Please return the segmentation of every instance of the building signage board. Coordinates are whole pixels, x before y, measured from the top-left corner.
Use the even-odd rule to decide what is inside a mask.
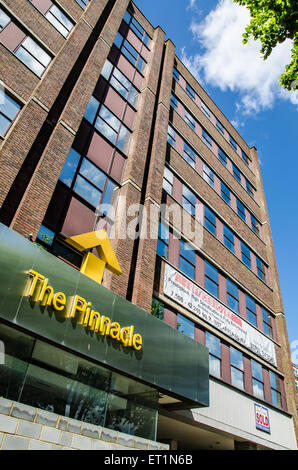
[[[269,410],[263,406],[258,404],[254,404],[255,412],[255,416],[256,428],[266,432],[270,434],[270,425],[269,414]]]
[[[0,318],[13,327],[23,329],[30,334],[49,341],[59,347],[66,348],[100,364],[147,384],[192,406],[209,406],[209,374],[208,349],[174,329],[162,321],[96,282],[64,262],[0,223]],[[0,338],[0,360],[1,356],[1,336]]]
[[[214,298],[169,265],[165,263],[164,286],[164,294],[216,328],[252,351],[263,359],[276,366],[276,360],[274,344],[271,340],[257,330],[247,322],[234,313]]]

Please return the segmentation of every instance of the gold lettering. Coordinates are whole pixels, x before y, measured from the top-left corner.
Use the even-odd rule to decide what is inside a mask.
[[[110,333],[109,333],[112,338],[117,340],[120,341],[120,330],[121,328],[119,323],[115,322],[113,322],[111,326]]]
[[[66,297],[64,293],[63,292],[59,292],[55,294],[52,301],[53,308],[56,310],[61,311],[63,310],[66,304]]]
[[[29,296],[33,296],[37,283],[39,280],[41,281],[45,279],[45,277],[39,273],[31,269],[31,270],[27,271],[31,278],[32,276],[31,284],[29,284],[29,288],[27,293],[24,295],[31,297]]]
[[[140,350],[142,347],[142,338],[140,334],[135,334],[133,338],[133,348],[137,350]]]
[[[100,324],[100,328],[99,330],[102,335],[109,335],[110,330],[111,326],[111,322],[109,318],[102,315]]]
[[[49,285],[48,284],[48,279],[46,278],[43,283],[42,289],[41,290],[39,294],[38,301],[40,301],[41,305],[45,306],[46,305],[50,305],[52,301],[54,295],[54,291],[52,287]]]
[[[125,347],[128,346],[129,339],[129,335],[130,331],[129,327],[123,327],[121,330],[120,335],[120,339],[121,341]]]
[[[99,329],[100,325],[100,321],[101,317],[99,313],[93,310],[92,310],[90,315],[89,326],[91,329],[97,332]]]
[[[129,342],[128,344],[131,348],[133,345],[133,337],[134,327],[133,324],[130,328],[129,338]]]
[[[85,299],[77,295],[73,297],[73,300],[69,315],[70,318],[74,318],[76,314],[76,312],[78,312],[82,315],[80,315],[80,320],[83,314],[84,316],[85,310],[86,312],[87,303]]]

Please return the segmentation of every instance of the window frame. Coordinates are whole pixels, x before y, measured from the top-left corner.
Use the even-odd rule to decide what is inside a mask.
[[[235,312],[239,315],[239,289],[237,285],[232,281],[228,278],[226,278],[227,284],[227,304],[230,309]],[[233,305],[235,304],[237,307],[237,309],[234,308],[229,300],[230,299],[232,299]],[[235,295],[235,290],[236,288],[237,298]]]
[[[204,227],[216,237],[217,229],[217,225],[216,221],[217,219],[216,215],[208,206],[204,205]],[[215,224],[212,219],[213,217],[215,221]],[[211,214],[212,218],[209,217]],[[211,230],[210,228],[211,226]]]
[[[180,239],[179,250],[179,270],[184,274],[190,278],[190,279],[195,280],[196,257],[196,253],[194,249],[192,248],[189,250],[181,249],[183,245],[187,246],[191,246],[189,244],[182,239]],[[191,268],[193,274],[191,275],[187,272],[181,268],[181,260],[182,258],[182,262]],[[186,252],[193,253],[194,259],[193,261],[186,257],[184,253]]]
[[[230,361],[231,381],[231,385],[241,390],[244,390],[245,388],[244,377],[244,371],[243,354],[241,351],[234,347],[230,345]],[[234,383],[233,382],[233,375],[232,371],[234,370],[237,371],[238,375],[240,372],[242,379],[242,386],[240,387]],[[242,367],[239,367],[239,365],[235,363],[232,362],[232,353],[233,349],[238,354],[242,355],[241,356]]]
[[[250,295],[246,293],[245,295],[246,305],[246,318],[249,323],[257,328],[258,328],[257,321],[257,317],[256,302]]]

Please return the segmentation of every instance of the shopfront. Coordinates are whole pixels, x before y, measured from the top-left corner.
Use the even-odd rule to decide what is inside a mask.
[[[161,400],[178,403],[181,409],[209,406],[209,380],[208,349],[90,279],[75,269],[4,226],[0,224],[0,340],[4,348],[3,362],[0,366],[0,396],[9,399],[68,417],[152,440],[156,439],[157,416]]]

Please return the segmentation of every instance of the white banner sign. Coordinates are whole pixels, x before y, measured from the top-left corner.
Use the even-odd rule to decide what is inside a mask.
[[[274,345],[273,341],[258,331],[247,322],[234,313],[214,298],[178,272],[166,263],[165,267],[164,284],[164,294],[168,296],[173,300],[192,312],[196,315],[252,351],[257,355],[276,366],[276,359]]]

